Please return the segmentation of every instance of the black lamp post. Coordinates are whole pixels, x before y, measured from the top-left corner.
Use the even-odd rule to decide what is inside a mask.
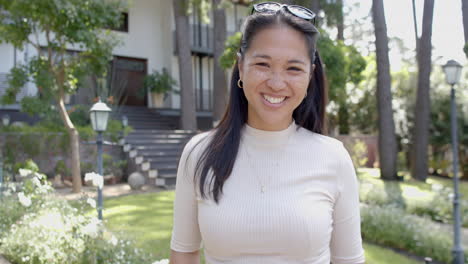
[[[2,197],[3,191],[3,144],[4,144],[2,139],[0,146],[0,198]],[[10,121],[10,116],[6,114],[2,116],[2,123],[5,127],[9,125]]]
[[[98,133],[97,139],[96,141],[98,153],[98,158],[97,162],[98,168],[98,174],[103,176],[103,165],[102,156],[103,152],[102,148],[103,144],[102,132],[106,130],[108,120],[111,109],[104,103],[100,100],[94,104],[90,110],[90,117],[93,129]],[[103,200],[102,193],[102,186],[98,186],[98,217],[101,221],[102,219]]]
[[[0,198],[2,198],[3,190],[3,143],[4,140],[3,139],[0,143]],[[3,115],[2,118],[2,123],[5,127],[9,125],[10,123],[10,116],[8,115]]]
[[[458,164],[458,150],[457,127],[457,119],[455,91],[454,86],[459,82],[462,70],[462,66],[454,60],[450,60],[442,67],[445,73],[446,81],[451,87],[451,133],[452,143],[453,165],[453,174],[454,191],[453,206],[454,228],[454,244],[452,252],[454,257],[454,264],[463,264],[464,262],[463,250],[461,244],[460,238],[461,232],[461,223],[459,195],[459,187]]]

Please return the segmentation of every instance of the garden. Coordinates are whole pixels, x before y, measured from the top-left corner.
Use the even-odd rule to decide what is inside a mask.
[[[164,191],[122,196],[105,200],[104,222],[99,221],[96,216],[96,201],[89,197],[84,196],[79,199],[68,201],[56,194],[44,175],[35,170],[19,169],[20,182],[6,184],[2,191],[0,207],[0,254],[13,264],[70,263],[74,264],[97,263],[166,263],[170,253],[170,241],[172,226],[174,191]],[[424,263],[424,257],[429,257],[436,263],[450,263],[452,243],[451,226],[451,201],[450,180],[438,177],[430,177],[426,183],[410,180],[399,182],[385,182],[380,179],[376,169],[358,169],[360,184],[362,231],[366,253],[367,263],[398,263],[407,264]],[[468,182],[463,182],[460,189],[465,198],[468,194]],[[464,198],[461,205],[465,216],[468,211],[468,201]],[[90,184],[99,185],[99,177]],[[467,245],[467,237],[464,237],[465,249]]]

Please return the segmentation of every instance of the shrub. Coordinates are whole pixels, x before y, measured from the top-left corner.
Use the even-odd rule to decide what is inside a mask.
[[[404,210],[392,205],[379,206],[373,205],[365,205],[361,207],[362,233],[365,240],[382,245],[404,250],[420,256],[427,256],[444,263],[451,263],[452,255],[451,256],[452,242],[450,233],[439,225],[433,222],[429,219],[407,214]],[[466,261],[468,261],[468,256],[465,252]]]
[[[66,263],[75,264],[96,263],[96,259],[100,263],[134,263],[138,264],[151,263],[149,255],[134,247],[134,243],[128,240],[118,238],[113,234],[106,230],[103,224],[88,212],[95,207],[95,201],[85,197],[72,203],[54,196],[53,191],[43,174],[21,169],[20,172],[32,175],[23,182],[18,184],[9,183],[1,198],[0,207],[0,254],[5,256],[9,261],[18,264],[28,263],[41,264],[46,263],[51,264]]]
[[[441,185],[432,185],[432,192],[427,192],[426,197],[414,199],[405,198],[398,182],[384,182],[383,186],[372,182],[362,182],[360,190],[360,200],[365,203],[371,205],[377,205],[381,206],[386,205],[391,205],[406,210],[407,213],[430,217],[434,221],[445,223],[453,223],[453,192],[451,188],[448,188]],[[468,199],[460,199],[460,208],[462,216],[468,215]],[[462,217],[462,224],[464,227],[468,227],[468,217]]]

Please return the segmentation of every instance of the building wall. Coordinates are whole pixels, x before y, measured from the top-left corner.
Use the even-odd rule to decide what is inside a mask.
[[[148,64],[148,73],[166,68],[173,77],[179,83],[179,79],[177,58],[174,53],[175,44],[174,41],[174,32],[175,28],[173,14],[172,1],[164,0],[133,0],[129,10],[129,32],[115,32],[122,40],[122,45],[118,46],[114,51],[114,55],[133,58],[146,59]],[[12,46],[7,44],[0,44],[0,96],[5,88],[5,83],[1,84],[1,80],[5,80],[6,73],[14,66],[14,50]],[[236,31],[239,27],[240,18],[245,16],[247,12],[245,7],[239,6],[226,9],[226,18],[228,34]],[[212,57],[209,56],[202,59],[203,89],[205,94],[212,90],[212,76],[214,63]],[[16,61],[20,63],[35,55],[35,51],[31,46],[26,46],[22,51],[18,50],[16,53]],[[165,104],[165,108],[180,109],[180,95],[173,94],[166,99]],[[20,100],[22,96],[29,95],[34,95],[38,92],[33,84],[27,84],[17,99]],[[198,74],[194,81],[194,89],[200,89],[198,79]],[[192,74],[195,75],[198,67],[198,60],[194,59],[197,63]],[[149,95],[147,105],[152,106],[151,98]],[[70,49],[79,50],[79,48],[71,46]],[[212,24],[207,26],[212,30]],[[196,23],[192,16],[191,21]],[[238,19],[234,18],[237,13]]]

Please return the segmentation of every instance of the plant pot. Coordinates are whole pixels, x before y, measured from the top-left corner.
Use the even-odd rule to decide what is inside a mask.
[[[164,94],[156,93],[151,93],[152,103],[152,107],[155,108],[162,108],[164,105]]]

